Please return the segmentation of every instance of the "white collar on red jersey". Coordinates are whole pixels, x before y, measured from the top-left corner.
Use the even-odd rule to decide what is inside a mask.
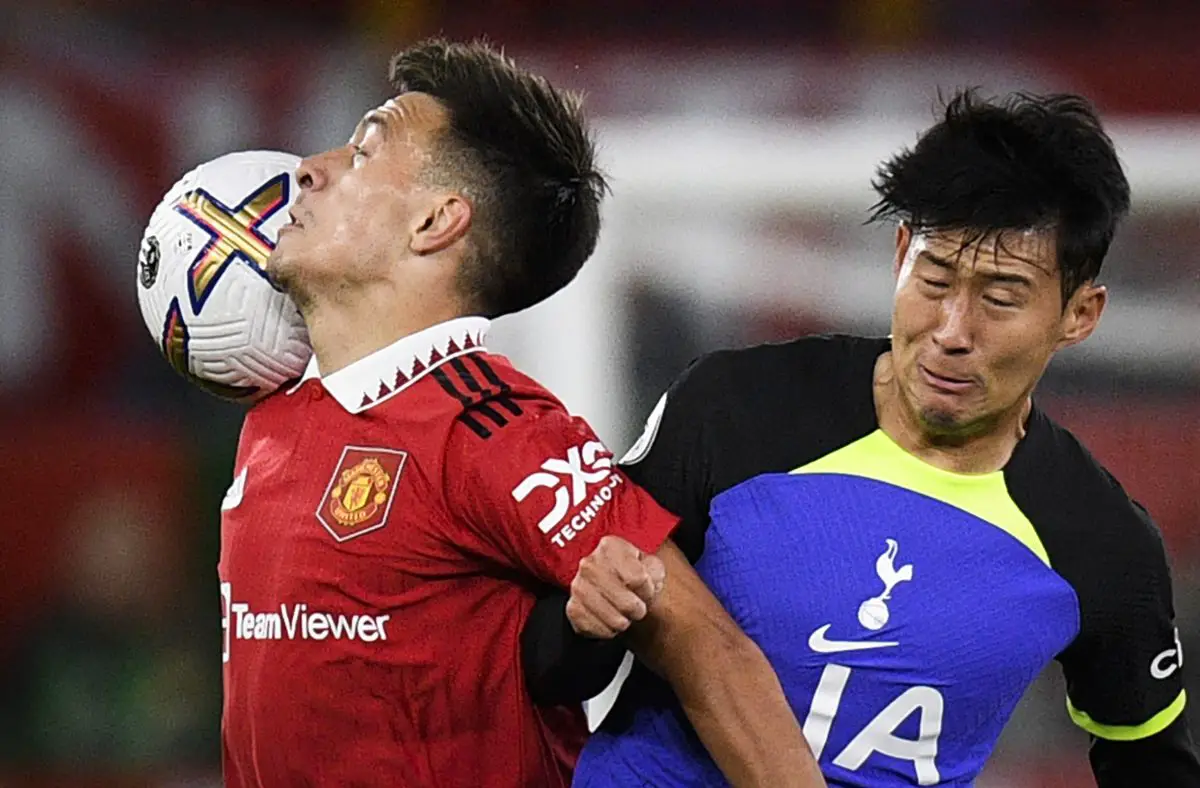
[[[350,413],[362,412],[395,395],[441,364],[463,354],[484,350],[484,343],[491,321],[482,317],[461,317],[423,329],[374,352],[327,376],[321,377],[316,355],[311,358],[299,383],[287,393],[292,393],[308,380],[317,379],[342,407]]]

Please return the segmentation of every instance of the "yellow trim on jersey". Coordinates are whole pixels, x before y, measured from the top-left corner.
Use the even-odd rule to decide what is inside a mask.
[[[1115,741],[1131,741],[1143,739],[1159,733],[1176,720],[1184,710],[1186,703],[1186,691],[1182,691],[1167,708],[1150,718],[1147,722],[1133,726],[1107,725],[1095,722],[1087,713],[1076,708],[1068,696],[1067,701],[1068,712],[1075,725],[1100,738]]]
[[[830,473],[870,478],[921,494],[968,512],[1005,531],[1028,548],[1049,567],[1050,562],[1046,551],[1032,524],[1012,500],[1007,489],[1002,471],[985,474],[960,474],[937,468],[906,452],[881,430],[877,430],[863,438],[790,472],[794,474]]]

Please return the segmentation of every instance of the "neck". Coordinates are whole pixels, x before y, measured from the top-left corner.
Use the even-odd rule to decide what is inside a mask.
[[[338,292],[334,298],[314,299],[304,307],[303,314],[312,347],[322,376],[331,374],[411,334],[462,315],[461,305],[454,299],[423,294],[419,299],[401,297],[393,283],[378,283],[370,286]]]
[[[974,432],[960,435],[946,435],[931,433],[921,422],[917,414],[905,404],[898,379],[891,371],[891,353],[885,353],[877,363],[874,390],[877,415],[880,428],[904,450],[933,466],[951,472],[966,474],[980,474],[998,471],[1006,465],[1020,440],[1024,437],[1026,424],[1032,408],[1031,396],[1024,396],[1018,404]]]

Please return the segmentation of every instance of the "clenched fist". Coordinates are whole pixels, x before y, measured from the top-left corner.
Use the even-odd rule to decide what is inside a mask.
[[[626,540],[614,536],[605,536],[592,553],[580,562],[579,569],[571,585],[571,595],[566,607],[567,616],[576,632],[590,637],[609,639],[623,632],[634,622],[643,619],[662,590],[666,574],[663,562],[656,555],[647,555]]]

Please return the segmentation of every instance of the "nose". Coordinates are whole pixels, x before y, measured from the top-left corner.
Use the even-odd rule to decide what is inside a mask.
[[[940,300],[939,324],[933,334],[933,340],[941,349],[949,354],[958,355],[968,353],[973,349],[974,328],[972,297],[965,287]]]
[[[300,163],[295,173],[297,182],[301,190],[309,190],[313,189],[317,176],[316,160],[312,157],[305,157]]]
[[[315,191],[323,188],[330,182],[330,157],[333,151],[322,153],[303,158],[296,170],[296,180],[302,191]]]

